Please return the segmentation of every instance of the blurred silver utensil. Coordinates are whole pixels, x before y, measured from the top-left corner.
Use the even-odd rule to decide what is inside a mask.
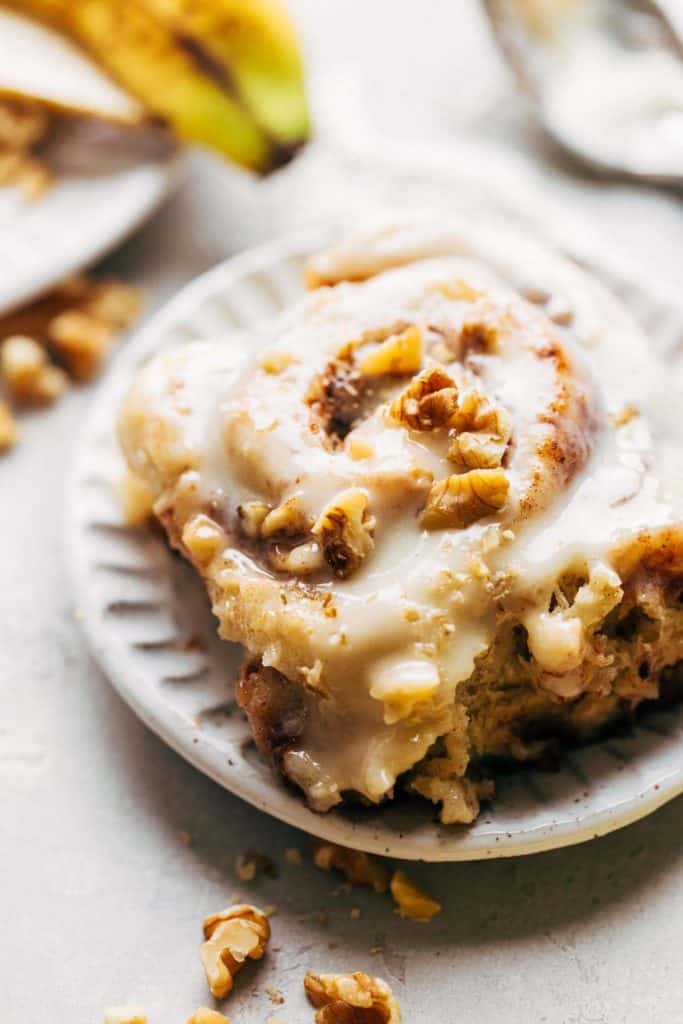
[[[565,150],[598,172],[622,174],[654,183],[683,187],[683,5],[679,0],[483,0],[496,37],[517,78],[533,102],[539,119],[547,134]]]

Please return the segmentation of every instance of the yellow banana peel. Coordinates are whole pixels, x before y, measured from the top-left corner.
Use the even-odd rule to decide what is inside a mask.
[[[288,161],[307,139],[309,128],[302,61],[296,35],[280,0],[0,0],[0,5],[39,20],[70,37],[150,111],[168,122],[179,138],[212,147],[240,164],[263,174]]]

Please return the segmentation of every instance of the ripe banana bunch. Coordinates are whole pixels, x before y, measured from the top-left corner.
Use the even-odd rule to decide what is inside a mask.
[[[66,35],[88,53],[116,81],[150,111],[167,122],[181,139],[210,146],[246,167],[264,173],[286,162],[308,138],[308,115],[304,89],[302,61],[295,33],[280,0],[0,0],[0,5],[40,21]]]

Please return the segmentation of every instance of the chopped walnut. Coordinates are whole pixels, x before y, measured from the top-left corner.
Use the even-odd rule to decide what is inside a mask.
[[[7,403],[0,401],[0,452],[6,451],[13,447],[17,440],[18,436],[18,427],[15,419],[12,414],[11,410]]]
[[[317,540],[310,540],[288,549],[275,544],[268,549],[267,556],[271,567],[277,571],[299,576],[311,575],[322,570],[326,564],[320,545]]]
[[[29,337],[52,350],[74,378],[84,380],[93,376],[117,333],[132,322],[140,307],[139,291],[117,281],[95,281],[82,277],[73,277],[62,283],[46,295],[27,306],[0,318],[0,338],[21,335]]]
[[[224,546],[225,537],[219,525],[209,517],[203,514],[198,514],[185,524],[182,534],[182,543],[193,560],[200,566],[207,566]]]
[[[360,362],[358,369],[363,376],[407,376],[417,373],[422,365],[423,351],[423,342],[421,330],[416,325],[411,325],[401,332],[391,335],[379,345],[376,349],[365,356]]]
[[[313,859],[315,866],[325,871],[335,869],[341,872],[352,885],[367,886],[373,888],[375,892],[380,893],[385,892],[389,885],[389,873],[385,865],[366,853],[319,840],[313,840]]]
[[[44,349],[32,338],[20,336],[11,336],[4,341],[0,350],[0,374],[11,396],[19,401],[43,404],[52,402],[67,388],[68,380],[63,371],[51,363]]]
[[[147,1015],[141,1009],[125,1006],[109,1007],[105,1012],[104,1024],[147,1024]]]
[[[425,923],[429,921],[443,909],[440,904],[425,894],[420,888],[410,881],[402,870],[396,870],[391,878],[390,887],[391,893],[396,903],[401,916]]]
[[[389,417],[401,424],[415,430],[426,431],[451,425],[451,420],[456,411],[458,402],[458,391],[454,379],[440,367],[433,365],[428,367],[412,380],[408,386],[391,405],[389,409]]]
[[[200,956],[211,993],[215,998],[223,998],[232,990],[234,977],[247,959],[259,960],[263,957],[270,935],[270,926],[266,915],[254,906],[240,904],[205,918],[203,928],[206,941],[201,945]]]
[[[372,457],[374,453],[374,448],[366,439],[356,433],[350,433],[345,440],[345,449],[348,455],[357,462]]]
[[[354,572],[374,547],[372,532],[374,528],[374,518],[367,514],[368,498],[366,492],[359,488],[350,488],[341,492],[325,507],[312,528],[313,534],[319,539],[325,560],[339,578],[344,578]]]
[[[251,501],[237,507],[237,515],[242,530],[245,535],[250,538],[255,539],[260,536],[262,524],[272,509],[268,504],[260,501]]]
[[[308,533],[312,524],[312,520],[302,509],[298,495],[294,495],[267,513],[261,524],[260,533],[263,538],[270,538],[278,535],[285,536],[295,536]]]
[[[112,325],[88,312],[75,311],[63,311],[52,320],[49,326],[49,336],[50,344],[67,366],[70,374],[78,381],[90,380],[99,370],[113,339],[114,331]]]
[[[422,514],[421,521],[422,526],[427,529],[466,528],[476,521],[502,509],[506,504],[510,482],[502,468],[495,469],[474,469],[462,474],[454,474],[441,481],[435,482],[429,493],[426,506]]]
[[[309,971],[304,978],[304,986],[308,999],[317,1010],[315,1017],[316,1024],[400,1024],[401,1018],[400,1008],[388,985],[381,979],[372,977],[362,972],[346,974],[316,974]]]
[[[216,1010],[204,1007],[199,1007],[188,1019],[186,1024],[231,1024],[230,1020],[223,1014]]]

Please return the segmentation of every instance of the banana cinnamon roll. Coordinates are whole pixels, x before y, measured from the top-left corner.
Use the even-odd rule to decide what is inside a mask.
[[[399,784],[435,803],[444,822],[471,822],[492,790],[491,773],[500,762],[535,760],[564,742],[589,738],[642,703],[675,690],[683,648],[683,523],[677,450],[681,440],[673,388],[648,343],[616,300],[580,270],[523,239],[488,228],[421,222],[376,230],[314,257],[307,271],[311,294],[254,334],[244,362],[229,338],[191,345],[155,359],[140,371],[121,414],[120,439],[130,467],[155,494],[155,511],[171,542],[193,563],[206,582],[222,636],[246,648],[238,695],[258,745],[320,812],[350,797],[376,803],[393,796]]]

